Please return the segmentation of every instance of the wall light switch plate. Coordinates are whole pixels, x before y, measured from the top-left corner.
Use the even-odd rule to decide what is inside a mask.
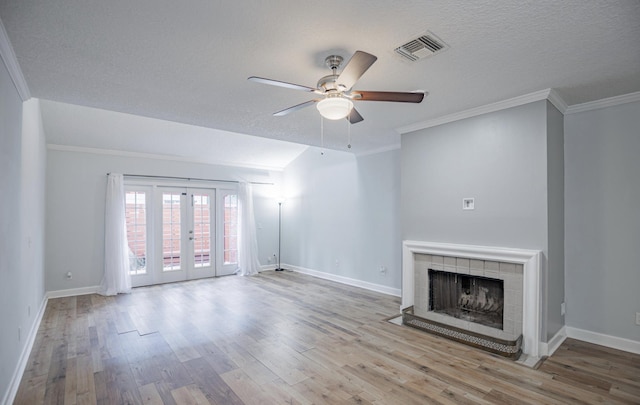
[[[474,198],[463,198],[463,210],[474,210]]]

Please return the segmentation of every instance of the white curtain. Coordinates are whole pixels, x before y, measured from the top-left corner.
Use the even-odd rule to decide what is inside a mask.
[[[238,188],[238,200],[239,206],[238,229],[238,267],[237,274],[243,276],[250,276],[258,274],[260,266],[258,255],[256,229],[253,206],[253,199],[251,185],[241,181]]]
[[[129,252],[126,229],[124,181],[122,174],[116,174],[110,173],[107,179],[105,216],[105,250],[104,275],[100,287],[99,293],[103,295],[115,295],[119,293],[129,293],[131,290],[131,284]]]

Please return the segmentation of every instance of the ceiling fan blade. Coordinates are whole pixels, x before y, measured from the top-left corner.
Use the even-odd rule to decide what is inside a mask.
[[[312,105],[321,100],[317,99],[314,99],[288,108],[277,112],[272,115],[277,116],[283,116],[296,111]]]
[[[397,102],[420,103],[428,93],[424,92],[396,92],[374,91],[358,91],[351,92],[351,96],[353,100],[366,101],[376,101]]]
[[[356,82],[370,67],[377,59],[377,57],[368,53],[361,51],[356,51],[344,68],[337,80],[337,84],[345,86],[345,89],[351,89]]]
[[[355,108],[352,108],[349,114],[349,115],[345,118],[349,120],[350,124],[354,124],[363,121],[363,118]]]
[[[247,79],[251,81],[271,85],[288,88],[290,89],[299,90],[310,92],[315,92],[317,89],[306,86],[270,79],[252,76]]]

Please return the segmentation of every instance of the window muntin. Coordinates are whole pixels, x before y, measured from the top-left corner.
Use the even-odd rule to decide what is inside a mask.
[[[182,219],[181,200],[181,193],[169,192],[163,192],[162,197],[162,257],[163,271],[181,270],[181,223]]]
[[[147,273],[147,199],[147,193],[143,191],[129,191],[125,193],[125,206],[126,228],[129,249],[130,271],[130,275],[139,275]]]
[[[212,266],[211,249],[211,219],[212,205],[211,196],[204,194],[193,194],[193,222],[194,266],[195,268]]]
[[[224,197],[223,205],[224,211],[223,248],[224,264],[232,264],[237,263],[238,259],[238,202],[237,195],[230,194]]]

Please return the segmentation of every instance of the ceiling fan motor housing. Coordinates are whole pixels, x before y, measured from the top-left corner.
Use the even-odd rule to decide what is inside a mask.
[[[317,84],[317,88],[325,93],[338,92],[342,92],[347,90],[346,86],[338,84],[337,79],[338,81],[339,75],[337,74],[337,70],[341,65],[344,59],[338,55],[331,55],[325,58],[325,64],[332,70],[332,74],[323,77],[319,80]]]
[[[339,76],[334,74],[328,75],[323,77],[319,80],[316,87],[324,93],[339,92],[345,91],[346,87],[343,85],[339,85],[337,81]]]

